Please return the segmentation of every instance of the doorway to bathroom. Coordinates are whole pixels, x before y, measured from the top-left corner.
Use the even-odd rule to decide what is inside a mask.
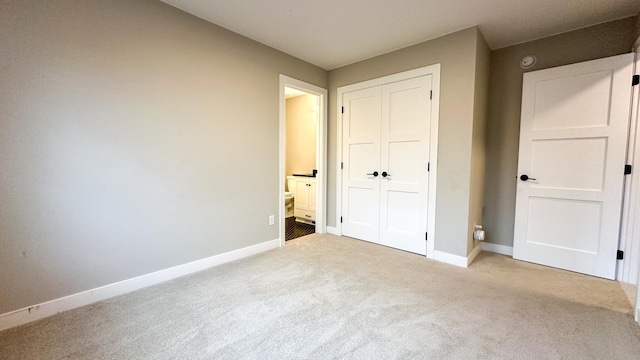
[[[280,232],[281,246],[285,242],[308,234],[325,232],[326,176],[326,109],[327,91],[323,89],[296,79],[281,75],[280,80],[280,203]]]

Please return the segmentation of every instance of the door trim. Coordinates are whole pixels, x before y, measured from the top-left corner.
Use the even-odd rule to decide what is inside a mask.
[[[624,259],[619,261],[617,270],[616,279],[620,281],[635,284],[640,280],[640,229],[635,226],[640,220],[640,208],[637,204],[640,199],[640,177],[636,176],[638,163],[637,159],[640,159],[640,128],[638,122],[639,118],[638,114],[640,109],[640,86],[634,86],[632,92],[632,100],[627,148],[627,155],[626,164],[632,164],[634,168],[632,174],[625,177],[623,204],[619,249],[624,250]],[[635,50],[635,65],[634,74],[638,74],[640,70],[640,47]]]
[[[342,235],[342,226],[340,220],[342,209],[342,188],[341,163],[343,162],[342,153],[342,115],[341,111],[342,105],[342,95],[348,92],[405,80],[421,76],[428,75],[432,75],[432,95],[431,118],[430,150],[429,161],[430,162],[428,204],[427,229],[429,236],[427,243],[426,258],[434,259],[435,243],[437,239],[435,228],[436,194],[437,185],[438,153],[439,104],[440,94],[440,78],[441,64],[436,64],[428,66],[419,68],[374,79],[340,87],[337,90],[337,137],[336,186],[336,231],[338,235]]]
[[[286,144],[286,140],[285,87],[295,88],[319,97],[319,110],[316,137],[316,167],[318,171],[316,179],[316,223],[315,225],[316,233],[326,233],[326,204],[327,154],[327,90],[303,81],[281,74],[279,76],[279,180],[278,184],[279,214],[279,232],[280,246],[285,245],[285,208],[284,204],[285,198],[284,190],[285,178]]]

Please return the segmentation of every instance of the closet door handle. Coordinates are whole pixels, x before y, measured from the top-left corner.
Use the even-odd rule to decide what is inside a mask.
[[[391,177],[391,174],[387,173],[388,172],[383,171],[381,175],[382,175],[383,178],[390,177]]]
[[[377,177],[379,173],[376,171],[372,172],[374,173],[367,173],[367,175],[371,175],[375,177]]]

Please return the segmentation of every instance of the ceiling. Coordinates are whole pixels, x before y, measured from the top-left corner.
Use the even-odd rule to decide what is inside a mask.
[[[235,32],[323,68],[329,70],[467,28],[478,25],[491,48],[495,49],[638,14],[640,1],[634,0],[314,0],[161,0],[166,3]]]
[[[305,92],[294,88],[289,87],[285,87],[285,99],[288,99],[306,94]]]

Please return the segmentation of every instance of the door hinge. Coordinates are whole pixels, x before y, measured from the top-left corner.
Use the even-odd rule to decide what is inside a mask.
[[[432,100],[432,90],[430,90],[430,100]]]
[[[425,241],[428,241],[428,232],[425,232]]]
[[[341,164],[341,169],[344,169],[344,165],[342,161]]]
[[[343,223],[343,218],[341,215],[340,219],[340,223]]]
[[[345,114],[344,113],[344,106],[342,106],[341,109],[341,113]]]
[[[632,80],[632,86],[636,86],[636,85],[640,84],[640,75],[633,75]]]
[[[618,250],[617,253],[617,260],[623,260],[624,258],[624,251],[620,250]]]
[[[430,169],[430,162],[428,162],[427,172],[428,171],[429,173]]]
[[[628,175],[632,173],[632,165],[627,164],[626,166],[625,164],[624,175]]]

